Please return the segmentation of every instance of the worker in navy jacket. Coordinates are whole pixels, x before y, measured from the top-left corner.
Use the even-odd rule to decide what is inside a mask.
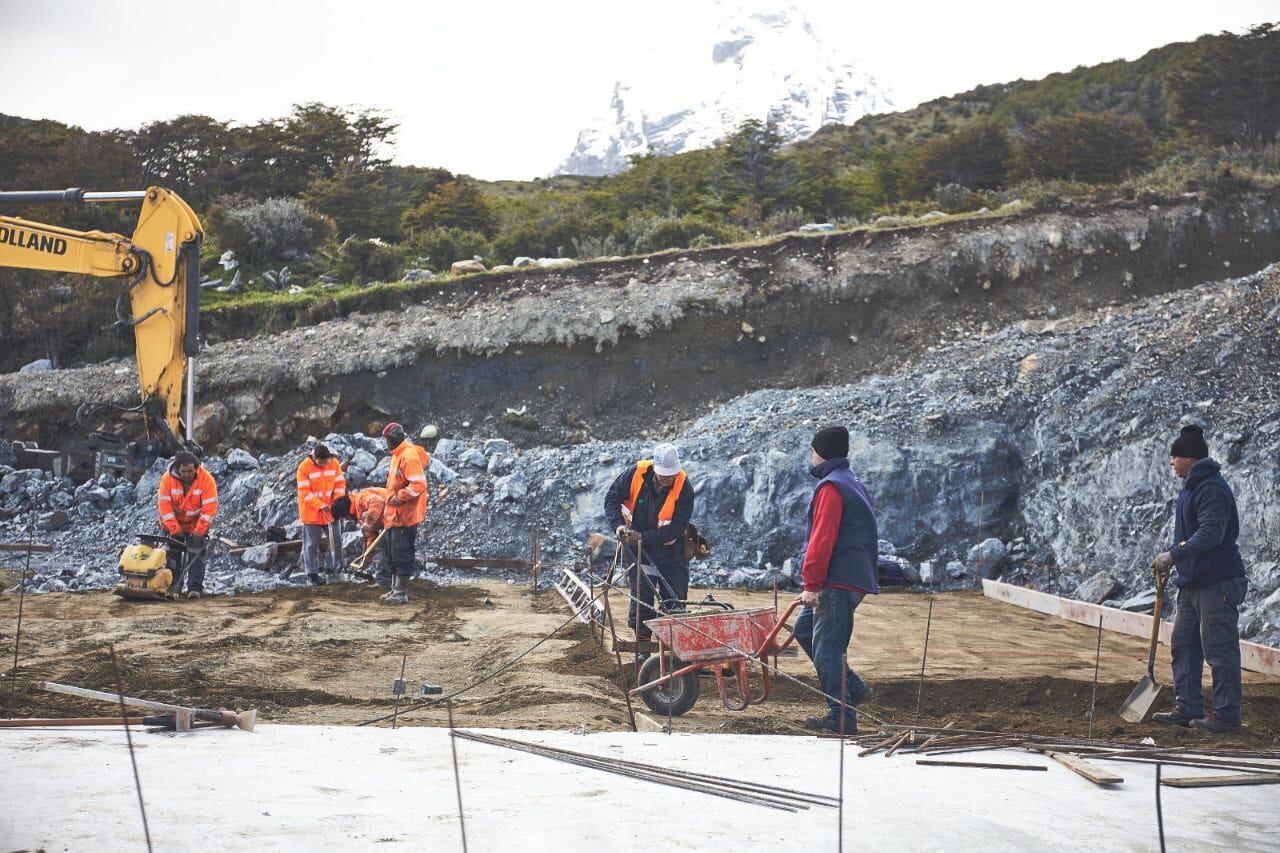
[[[847,664],[847,653],[852,634],[854,612],[866,595],[879,593],[876,570],[878,554],[878,528],[872,501],[867,489],[851,469],[848,457],[849,433],[843,426],[821,428],[812,439],[810,474],[819,481],[808,509],[808,532],[800,567],[801,599],[804,606],[796,623],[796,639],[813,662],[823,692],[828,696],[829,713],[822,717],[810,717],[803,722],[806,730],[857,733],[857,716],[854,707],[868,700],[874,691]],[[840,697],[843,693],[843,721]]]
[[[1171,464],[1175,475],[1185,481],[1175,506],[1174,545],[1157,557],[1153,565],[1158,572],[1172,572],[1170,580],[1178,587],[1175,616],[1170,642],[1175,690],[1175,710],[1154,714],[1153,721],[1190,727],[1214,734],[1237,732],[1241,729],[1242,684],[1237,610],[1247,594],[1247,578],[1237,542],[1240,526],[1234,494],[1220,472],[1221,465],[1211,458],[1201,427],[1187,424],[1171,447]],[[1202,689],[1203,666],[1207,661],[1211,667],[1213,719],[1206,719]]]

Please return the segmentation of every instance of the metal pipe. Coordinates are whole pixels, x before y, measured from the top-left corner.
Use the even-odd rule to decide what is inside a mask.
[[[188,357],[187,361],[186,416],[186,439],[188,443],[193,442],[194,414],[194,407],[195,357]]]
[[[90,192],[80,191],[81,195],[78,200],[87,203],[107,203],[141,201],[147,197],[147,193],[144,189],[135,191],[120,191]]]

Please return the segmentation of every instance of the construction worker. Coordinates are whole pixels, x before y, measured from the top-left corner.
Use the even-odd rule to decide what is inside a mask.
[[[1240,528],[1235,496],[1220,472],[1220,464],[1211,458],[1201,427],[1187,424],[1172,445],[1170,465],[1175,475],[1184,481],[1175,506],[1174,545],[1156,557],[1153,567],[1177,586],[1175,618],[1170,640],[1175,691],[1175,710],[1153,714],[1153,720],[1216,734],[1240,732],[1242,725],[1242,690],[1238,609],[1247,594],[1248,584],[1243,561],[1237,544]],[[1206,720],[1202,687],[1203,668],[1206,660],[1211,667],[1213,718]]]
[[[185,573],[188,599],[197,599],[203,594],[205,542],[212,522],[218,512],[218,494],[215,480],[191,451],[179,451],[159,482],[157,499],[159,520],[167,535],[180,543],[179,547],[169,549],[169,564],[175,578],[168,592],[175,596],[181,594],[184,574],[182,564],[185,558]]]
[[[688,594],[689,572],[684,546],[684,535],[694,510],[694,489],[683,470],[678,450],[673,444],[663,443],[654,448],[652,459],[643,460],[621,472],[606,492],[604,506],[606,517],[619,539],[634,547],[639,545],[644,562],[650,564],[647,571],[633,569],[629,577],[632,600],[627,623],[634,629],[638,639],[648,639],[652,633],[643,623],[656,615],[653,607],[655,596],[664,610],[681,609]]]
[[[337,571],[340,552],[340,533],[331,509],[334,501],[346,492],[346,482],[340,463],[324,443],[317,443],[298,466],[296,480],[299,517],[302,527],[302,554],[303,564],[309,583],[323,586],[326,582],[321,573],[322,564],[320,551],[322,541],[328,539],[330,554],[323,567],[330,572]]]
[[[336,524],[347,518],[356,520],[364,536],[365,543],[363,550],[367,551],[374,545],[383,529],[388,492],[386,488],[373,486],[352,491],[336,500],[332,508]],[[377,560],[378,567],[375,578],[377,585],[384,587],[390,587],[393,581],[388,560]]]
[[[847,664],[847,653],[852,634],[854,612],[867,594],[877,594],[878,525],[869,492],[851,469],[848,457],[849,435],[845,426],[835,426],[819,429],[812,440],[809,458],[811,475],[819,481],[808,508],[808,531],[800,568],[801,601],[804,606],[796,620],[795,637],[813,663],[823,692],[828,696],[829,714],[805,719],[803,726],[812,731],[857,733],[857,715],[853,708],[869,699],[874,691]],[[840,696],[845,705],[842,725]]]
[[[391,454],[391,462],[386,485],[387,493],[384,517],[384,550],[392,575],[392,589],[379,598],[385,604],[394,605],[408,603],[409,578],[414,570],[417,527],[425,518],[428,498],[426,473],[430,460],[429,454],[422,448],[412,443],[401,425],[393,422],[383,428],[382,435]]]

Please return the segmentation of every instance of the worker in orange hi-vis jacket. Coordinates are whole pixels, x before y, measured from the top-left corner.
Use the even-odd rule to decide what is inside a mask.
[[[337,570],[341,547],[339,529],[332,511],[333,503],[346,493],[346,481],[339,462],[326,445],[318,442],[297,468],[297,489],[299,517],[302,524],[303,564],[309,581],[316,585],[323,585],[325,580],[321,573],[320,543],[327,537],[330,543],[330,552],[324,568],[331,573]]]
[[[159,520],[166,533],[179,542],[186,556],[186,572],[187,598],[198,598],[203,594],[205,541],[218,509],[218,494],[215,480],[191,451],[180,451],[160,480],[157,497]],[[173,595],[180,593],[184,574],[173,565],[175,580],[169,591]],[[177,549],[171,549],[171,562],[176,562]]]
[[[358,523],[365,540],[364,547],[366,551],[373,547],[384,528],[388,491],[385,487],[369,486],[348,493],[334,501],[332,510],[336,523],[340,524],[343,519],[353,519]],[[392,586],[392,577],[389,561],[376,554],[372,558],[378,563],[374,581],[383,588]]]
[[[404,604],[408,602],[409,579],[414,569],[417,530],[420,523],[425,519],[427,506],[427,483],[426,472],[431,459],[425,449],[412,443],[406,436],[404,428],[399,423],[391,423],[385,427],[382,434],[391,455],[391,463],[386,486],[388,493],[384,523],[387,530],[384,540],[386,554],[393,573],[391,590],[380,598],[384,604]]]

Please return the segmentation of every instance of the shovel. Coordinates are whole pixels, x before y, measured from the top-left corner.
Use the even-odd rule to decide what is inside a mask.
[[[1153,623],[1149,649],[1148,674],[1141,679],[1123,704],[1118,715],[1124,720],[1131,723],[1139,723],[1145,718],[1163,687],[1154,679],[1154,663],[1161,622],[1163,596],[1168,577],[1167,573],[1156,572],[1156,594],[1153,612]]]
[[[382,540],[386,532],[386,528],[383,528],[375,539],[365,550],[361,555],[351,562],[350,567],[353,573],[368,576],[368,571],[364,568],[368,559]]]

